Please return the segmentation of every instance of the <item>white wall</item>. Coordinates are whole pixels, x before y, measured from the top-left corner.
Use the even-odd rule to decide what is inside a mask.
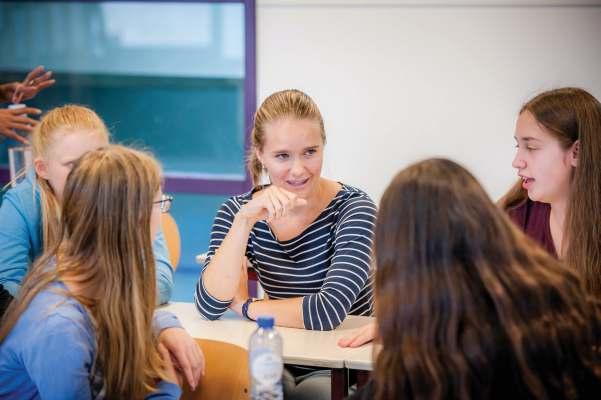
[[[293,87],[306,91],[318,104],[324,116],[328,138],[324,175],[363,188],[377,201],[393,175],[411,162],[429,156],[447,156],[462,163],[473,171],[494,199],[501,196],[517,176],[511,166],[514,149],[513,131],[516,114],[523,102],[541,90],[568,85],[582,86],[601,99],[601,1],[466,1],[272,0],[257,0],[257,42],[258,102],[276,90]]]

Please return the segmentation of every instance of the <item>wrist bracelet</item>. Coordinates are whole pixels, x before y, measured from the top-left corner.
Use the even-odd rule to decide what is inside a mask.
[[[254,321],[248,314],[248,310],[249,306],[252,302],[256,301],[257,299],[250,297],[252,298],[249,298],[243,303],[242,308],[242,315],[249,320]]]

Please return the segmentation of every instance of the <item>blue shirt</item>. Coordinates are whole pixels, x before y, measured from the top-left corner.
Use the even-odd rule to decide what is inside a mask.
[[[94,327],[84,307],[74,299],[65,295],[66,287],[61,283],[54,283],[36,295],[0,346],[0,399],[17,399],[72,400],[100,399],[104,397],[102,377],[98,372],[94,373],[93,368],[96,352]],[[172,383],[160,382],[157,391],[146,397],[148,399],[178,399],[181,393],[180,387]],[[165,311],[157,311],[152,322],[156,334],[167,327],[182,327],[175,316]]]
[[[39,187],[35,182],[35,176],[32,171],[15,187],[5,192],[0,205],[0,283],[14,297],[17,293],[24,278],[33,261],[43,252],[43,248],[41,204]],[[161,304],[166,302],[170,299],[173,286],[173,271],[168,256],[168,252],[162,231],[157,234],[153,244],[156,265],[158,296],[158,300]]]
[[[262,287],[270,299],[282,299],[303,296],[302,311],[305,329],[330,330],[336,328],[349,315],[371,315],[373,308],[371,261],[371,250],[376,211],[376,206],[365,192],[344,184],[341,189],[311,225],[295,238],[288,240],[277,240],[266,221],[258,221],[251,230],[246,249],[246,256],[257,274]],[[217,212],[212,229],[206,267],[228,233],[236,214],[242,206],[252,199],[252,192],[229,198]],[[195,303],[200,314],[207,319],[218,319],[230,305],[230,301],[220,301],[210,294],[204,286],[202,272],[195,293]]]

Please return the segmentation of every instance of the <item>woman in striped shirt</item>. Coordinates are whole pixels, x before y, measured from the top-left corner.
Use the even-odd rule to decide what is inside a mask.
[[[195,304],[203,317],[216,320],[229,308],[251,320],[262,314],[274,315],[277,325],[317,330],[330,330],[336,328],[348,314],[367,315],[372,314],[372,296],[370,266],[370,255],[376,208],[369,196],[361,190],[321,177],[325,139],[324,123],[318,108],[311,98],[299,90],[286,90],[270,95],[256,111],[248,166],[257,185],[262,173],[267,173],[271,184],[256,187],[250,192],[230,198],[218,210],[212,230],[208,256],[196,287]],[[247,287],[247,265],[254,269],[267,296],[259,301],[249,298]]]

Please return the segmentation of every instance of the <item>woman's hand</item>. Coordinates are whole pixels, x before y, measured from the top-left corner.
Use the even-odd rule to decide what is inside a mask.
[[[19,135],[16,131],[30,132],[38,123],[38,121],[27,117],[26,114],[39,114],[42,112],[37,109],[29,107],[23,107],[25,108],[9,109],[0,109],[0,134],[28,145],[27,139]]]
[[[284,216],[296,207],[303,206],[307,204],[306,200],[299,198],[296,194],[277,187],[278,186],[271,185],[257,194],[255,197],[241,208],[238,214],[246,218],[252,225],[260,220],[266,220],[270,222]]]
[[[53,85],[55,81],[52,77],[52,71],[46,71],[43,66],[38,66],[29,73],[21,83],[16,82],[9,84],[6,89],[13,103],[20,103],[36,96],[41,91]]]
[[[182,383],[182,378],[180,374],[176,370],[174,363],[171,358],[169,351],[167,350],[165,346],[159,343],[158,348],[159,353],[163,361],[163,367],[166,377],[166,381],[173,383],[181,387]]]
[[[204,356],[200,348],[196,343],[183,328],[176,327],[164,329],[159,336],[159,349],[162,347],[167,350],[169,357],[169,364],[175,368],[180,387],[182,378],[177,371],[181,371],[191,388],[195,389],[199,381],[201,375],[204,375],[205,365],[205,361]],[[171,373],[168,365],[166,372]]]
[[[377,331],[377,327],[375,322],[372,322],[355,331],[350,335],[340,339],[338,342],[338,346],[343,347],[348,347],[355,348],[372,341],[375,339]]]

